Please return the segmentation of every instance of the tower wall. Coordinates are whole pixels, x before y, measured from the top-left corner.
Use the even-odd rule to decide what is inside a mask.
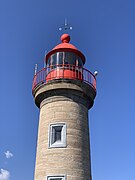
[[[36,164],[36,169],[35,180],[44,180],[47,175],[55,175],[62,174],[67,175],[67,180],[81,180],[87,179],[85,180],[90,180],[90,172],[89,145],[89,141],[88,118],[88,111],[86,107],[73,101],[67,101],[64,98],[63,100],[52,102],[45,104],[43,104],[40,110],[39,128],[38,135],[38,144]],[[49,125],[52,123],[59,123],[62,122],[66,123],[67,127],[67,148],[48,148]]]
[[[91,87],[87,85],[77,81],[56,81],[54,82],[48,83],[44,86],[38,87],[34,95],[35,97],[35,101],[38,107],[40,104],[40,113],[39,122],[38,137],[37,150],[35,172],[35,180],[46,180],[46,177],[50,175],[65,175],[67,180],[91,180],[90,154],[89,132],[88,119],[88,110],[93,104],[93,100],[96,95],[91,92]],[[66,129],[66,147],[58,148],[49,148],[49,130],[50,124],[54,124],[56,123],[65,123],[67,128]]]

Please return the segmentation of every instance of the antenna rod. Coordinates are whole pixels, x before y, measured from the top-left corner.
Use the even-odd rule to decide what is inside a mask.
[[[35,73],[34,73],[36,76],[38,66],[39,65],[35,64]]]
[[[47,50],[45,50],[45,54],[44,65],[44,69],[46,66],[46,60]]]
[[[67,20],[65,17],[65,26],[67,26],[68,25]]]

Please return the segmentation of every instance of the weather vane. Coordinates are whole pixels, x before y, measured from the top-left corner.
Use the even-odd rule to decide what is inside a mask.
[[[72,30],[72,26],[69,26],[71,25],[67,23],[67,19],[65,19],[64,25],[63,25],[60,27],[59,28],[60,31],[64,30],[64,31],[68,30]]]

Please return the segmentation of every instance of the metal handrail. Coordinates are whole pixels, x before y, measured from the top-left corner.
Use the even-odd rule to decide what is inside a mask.
[[[32,87],[32,91],[39,85],[41,84],[45,84],[52,80],[57,79],[76,79],[86,83],[93,87],[96,91],[96,79],[94,75],[88,70],[84,68],[78,66],[67,64],[60,64],[58,65],[52,65],[48,67],[43,68],[40,70],[34,75]]]

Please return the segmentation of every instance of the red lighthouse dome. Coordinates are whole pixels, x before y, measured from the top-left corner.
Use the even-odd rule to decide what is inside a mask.
[[[75,65],[83,66],[85,62],[85,57],[82,53],[82,52],[78,50],[75,46],[70,43],[69,44],[70,38],[69,34],[64,34],[61,36],[61,41],[63,42],[59,44],[52,49],[46,56],[46,64],[48,64],[48,60],[50,57],[58,52],[62,52],[66,55],[63,57],[68,56],[69,58],[69,56],[73,58],[73,62],[74,61],[76,57],[76,62],[72,63]],[[80,62],[77,62],[78,61]]]

